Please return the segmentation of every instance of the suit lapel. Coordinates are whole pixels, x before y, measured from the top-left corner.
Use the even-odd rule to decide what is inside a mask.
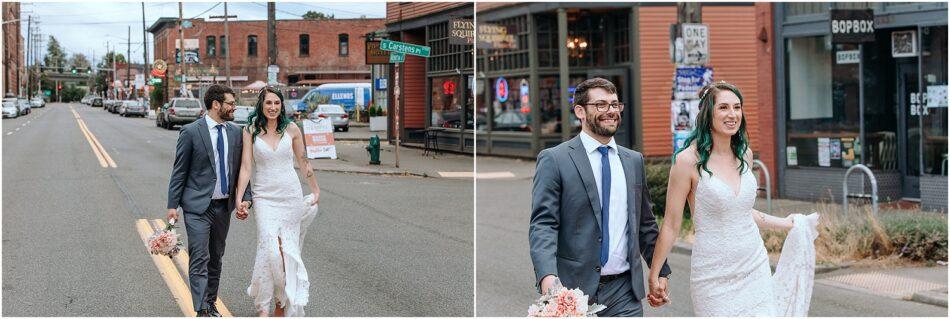
[[[232,123],[228,122],[226,124],[228,136],[228,158],[227,160],[229,164],[229,182],[233,182],[235,174],[236,174],[238,165],[236,165],[235,160],[237,151],[238,132]],[[230,185],[234,183],[228,184]]]
[[[634,244],[634,240],[638,240],[638,227],[639,219],[638,217],[640,193],[633,193],[634,186],[639,178],[638,172],[632,157],[629,152],[618,150],[618,152],[624,172],[627,189],[627,206],[628,238],[632,239],[628,241],[628,259],[639,254],[633,251]],[[633,258],[630,260],[637,260],[637,258]],[[642,192],[642,187],[640,191]]]
[[[215,163],[213,149],[212,147],[213,145],[210,138],[210,134],[208,125],[205,118],[202,117],[198,119],[198,127],[200,130],[199,135],[201,136],[203,144],[206,150],[210,165],[213,169]]]
[[[596,180],[595,180],[589,158],[579,136],[573,139],[570,143],[571,150],[570,155],[578,171],[586,190],[598,228],[601,228],[601,206],[598,194]]]

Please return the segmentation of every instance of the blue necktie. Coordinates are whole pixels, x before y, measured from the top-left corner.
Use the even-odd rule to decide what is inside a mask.
[[[600,261],[601,266],[603,266],[607,263],[609,255],[609,206],[611,177],[611,173],[608,155],[610,148],[609,146],[601,146],[597,149],[602,155],[601,161],[602,167],[602,197],[601,201],[602,207],[602,221],[601,225],[603,237],[601,242]]]
[[[228,194],[228,185],[227,172],[225,168],[225,159],[224,140],[222,130],[223,125],[220,124],[216,126],[218,132],[216,149],[218,154],[218,165],[219,179],[221,182],[221,194]]]

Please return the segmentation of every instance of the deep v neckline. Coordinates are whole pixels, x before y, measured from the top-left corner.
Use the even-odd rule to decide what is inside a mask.
[[[273,153],[277,152],[278,149],[282,141],[285,134],[281,134],[281,135],[275,146],[271,147],[269,143],[261,137],[258,137],[258,139],[260,139],[264,142],[266,147]]]
[[[733,196],[733,198],[738,198],[741,194],[743,184],[743,180],[745,173],[743,172],[744,173],[740,173],[738,186],[734,192],[733,188],[723,180],[714,175],[710,175],[710,178],[715,179],[720,183],[728,188],[730,192]]]

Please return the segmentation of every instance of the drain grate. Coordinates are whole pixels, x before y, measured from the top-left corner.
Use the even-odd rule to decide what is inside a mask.
[[[917,292],[948,287],[945,285],[897,276],[876,272],[868,273],[850,274],[824,278],[828,280],[852,286],[860,287],[866,289],[876,292],[902,298],[911,296]]]

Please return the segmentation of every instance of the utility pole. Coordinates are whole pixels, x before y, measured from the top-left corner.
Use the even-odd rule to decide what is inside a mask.
[[[236,18],[236,15],[228,15],[228,8],[226,0],[224,3],[224,16],[210,16],[209,19],[224,19],[224,25],[225,41],[222,41],[221,46],[225,56],[225,70],[227,78],[227,84],[230,88],[233,86],[231,77],[230,58],[230,53],[231,51],[229,47],[230,41],[228,22],[230,18]]]
[[[183,17],[183,11],[182,2],[179,2],[179,21],[178,25],[179,29],[178,54],[178,70],[177,70],[180,75],[180,94],[184,95],[186,86],[185,85],[185,73],[183,68],[184,66],[185,55],[184,48],[184,40]]]
[[[145,12],[145,4],[143,1],[141,4],[142,11],[143,41],[143,71],[142,73],[146,80],[145,86],[143,86],[144,91],[145,99],[149,99],[148,84],[150,83],[149,78],[150,78],[148,70],[149,66],[148,56],[147,39],[146,29]],[[150,109],[150,104],[145,107]]]
[[[19,32],[20,32],[20,22],[17,22],[17,34],[15,35],[16,39],[16,79],[17,95],[18,97],[22,95],[21,84],[21,79],[20,75],[21,71],[21,61],[20,63],[21,58],[20,51],[22,51],[21,41],[20,40],[21,36]]]
[[[115,81],[117,77],[116,62],[116,57],[115,48],[112,48],[112,78],[110,83],[113,88],[113,99],[117,99],[118,95],[117,91],[118,89],[115,85]],[[108,47],[108,42],[107,45]]]
[[[25,66],[26,71],[27,69],[27,98],[32,96],[31,92],[32,92],[31,88],[32,78],[32,73],[30,70],[30,59],[32,55],[33,42],[32,29],[32,16],[28,16],[28,27],[27,48]]]
[[[267,37],[268,35],[268,60],[270,65],[276,65],[277,63],[276,23],[275,18],[275,2],[268,2],[267,11],[268,9]]]

